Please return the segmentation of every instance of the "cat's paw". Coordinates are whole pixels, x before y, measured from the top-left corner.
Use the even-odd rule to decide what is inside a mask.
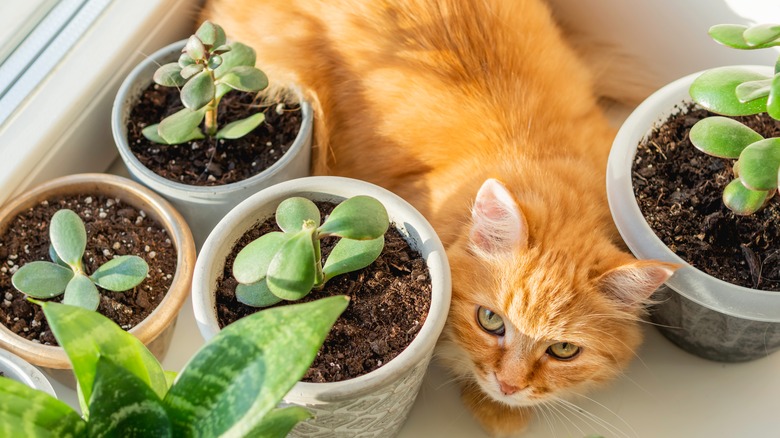
[[[471,384],[462,388],[461,397],[465,405],[472,413],[474,417],[488,434],[495,438],[512,438],[522,436],[533,414],[530,409],[513,407],[495,401],[479,389],[477,385]]]

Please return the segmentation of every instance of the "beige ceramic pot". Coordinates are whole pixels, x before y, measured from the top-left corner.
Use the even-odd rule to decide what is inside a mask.
[[[165,228],[177,252],[177,265],[172,284],[165,297],[155,310],[145,320],[128,331],[138,338],[159,358],[164,357],[170,343],[178,314],[190,290],[196,254],[193,240],[189,227],[178,212],[164,199],[150,190],[126,178],[107,174],[76,174],[52,180],[30,190],[6,204],[0,211],[0,234],[4,233],[13,219],[21,212],[55,196],[73,194],[102,195],[119,199],[141,210]],[[0,323],[0,346],[39,367],[57,379],[70,386],[75,386],[70,363],[63,348],[32,342],[17,335]]]

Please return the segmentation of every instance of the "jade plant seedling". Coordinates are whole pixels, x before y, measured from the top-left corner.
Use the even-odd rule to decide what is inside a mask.
[[[49,254],[52,261],[34,261],[21,266],[12,277],[12,285],[23,293],[34,298],[46,299],[55,297],[64,293],[63,302],[91,310],[97,309],[100,301],[100,296],[96,285],[110,291],[119,292],[128,290],[138,285],[147,277],[148,265],[142,258],[132,255],[118,256],[102,265],[90,275],[85,272],[82,261],[86,247],[87,239],[85,225],[77,213],[67,209],[58,210],[52,217],[49,228],[50,243]]]
[[[180,88],[180,98],[185,108],[164,119],[158,124],[148,126],[142,132],[145,137],[151,141],[162,144],[178,144],[208,136],[224,139],[237,139],[249,133],[264,121],[264,114],[259,112],[244,119],[230,122],[220,129],[217,123],[218,107],[223,96],[230,91],[256,92],[265,89],[268,84],[267,76],[254,66],[256,55],[253,49],[239,42],[228,44],[223,28],[206,20],[199,28],[194,35],[190,36],[177,62],[162,65],[154,74],[153,81],[163,86]],[[203,130],[200,126],[203,121]]]
[[[734,165],[735,179],[724,188],[723,199],[726,206],[738,215],[750,215],[761,209],[777,191],[780,184],[780,138],[764,138],[755,131],[732,119],[716,116],[700,120],[690,131],[690,140],[697,148],[710,155],[737,160]],[[689,91],[694,101],[706,109],[725,116],[743,116],[767,112],[770,117],[780,121],[780,57],[775,63],[773,75],[769,76],[739,67],[723,67],[710,70],[699,76],[692,84]],[[780,45],[780,24],[763,24],[750,27],[740,25],[724,24],[714,26],[708,31],[714,40],[729,47],[746,50],[761,49]]]
[[[377,199],[367,196],[355,196],[340,203],[322,223],[319,209],[312,201],[301,197],[289,198],[280,203],[276,211],[276,221],[282,231],[265,234],[247,245],[238,253],[233,265],[233,274],[239,284],[236,290],[237,299],[244,304],[256,307],[270,306],[283,300],[297,300],[303,298],[313,289],[321,289],[327,281],[335,276],[361,269],[371,264],[380,254],[384,247],[384,235],[389,226],[389,218],[383,205]],[[323,266],[320,240],[330,236],[340,237]]]
[[[348,304],[345,296],[335,296],[308,303],[265,310],[246,317],[225,328],[198,351],[179,374],[164,371],[157,360],[139,340],[102,315],[77,307],[51,302],[40,303],[54,335],[68,356],[78,383],[83,418],[66,404],[47,394],[7,378],[0,377],[0,436],[59,436],[83,437],[106,436],[192,437],[196,436],[251,437],[284,437],[298,422],[312,417],[307,410],[297,406],[277,408],[277,404],[309,368],[332,325]]]

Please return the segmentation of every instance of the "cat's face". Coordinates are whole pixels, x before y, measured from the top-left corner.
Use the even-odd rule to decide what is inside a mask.
[[[492,184],[488,189],[499,193],[484,193],[482,189],[475,205],[474,222],[470,239],[455,244],[449,252],[453,273],[453,302],[448,326],[440,354],[460,378],[475,382],[488,397],[511,406],[528,406],[582,392],[589,386],[612,378],[628,364],[641,340],[637,319],[642,300],[670,275],[674,267],[652,262],[635,262],[609,244],[591,244],[588,252],[554,245],[529,244],[525,219],[508,193],[501,193],[504,185]],[[519,227],[520,233],[509,233]]]

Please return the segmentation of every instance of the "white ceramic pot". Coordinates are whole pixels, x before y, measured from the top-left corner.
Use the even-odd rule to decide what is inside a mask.
[[[216,316],[215,295],[216,283],[224,268],[225,260],[235,243],[249,228],[272,215],[280,202],[292,196],[301,196],[317,201],[337,202],[356,195],[374,196],[386,207],[392,224],[404,235],[411,246],[420,252],[427,262],[432,282],[432,294],[431,307],[425,323],[412,343],[394,359],[376,370],[362,376],[345,381],[330,383],[313,383],[299,382],[284,399],[285,403],[305,406],[315,414],[316,418],[301,424],[295,429],[293,435],[312,437],[389,437],[395,435],[405,420],[417,394],[437,340],[443,328],[450,304],[451,282],[448,262],[441,242],[426,219],[408,203],[393,193],[369,183],[341,177],[310,177],[285,182],[266,189],[245,200],[223,218],[206,240],[196,264],[196,273],[193,281],[193,302],[195,317],[203,336],[207,341],[220,331]]]
[[[653,297],[661,302],[652,308],[651,317],[665,336],[687,351],[712,360],[731,362],[745,361],[763,357],[780,348],[780,292],[762,291],[734,285],[711,276],[689,265],[669,249],[655,234],[645,220],[634,197],[631,172],[632,164],[638,144],[651,130],[654,125],[659,125],[681,104],[692,101],[688,93],[691,83],[701,72],[680,79],[660,89],[635,109],[621,127],[615,139],[609,158],[607,173],[608,199],[613,218],[622,237],[634,255],[641,259],[657,259],[683,265]],[[749,66],[765,73],[772,73],[767,67]]]
[[[132,70],[121,86],[114,101],[112,113],[112,128],[114,139],[120,154],[132,178],[140,182],[165,197],[186,219],[192,231],[198,249],[212,229],[226,213],[244,199],[264,188],[283,181],[310,175],[311,141],[313,120],[312,107],[306,102],[301,100],[302,125],[293,143],[281,159],[262,172],[246,180],[219,186],[194,186],[169,180],[153,172],[142,164],[130,150],[127,139],[127,123],[132,107],[142,93],[152,82],[153,73],[160,65],[176,61],[179,57],[186,40],[182,40],[165,47],[152,54]]]
[[[0,371],[4,377],[12,379],[24,384],[32,388],[45,392],[53,397],[57,397],[55,392],[51,384],[42,372],[23,359],[5,350],[0,349]]]

